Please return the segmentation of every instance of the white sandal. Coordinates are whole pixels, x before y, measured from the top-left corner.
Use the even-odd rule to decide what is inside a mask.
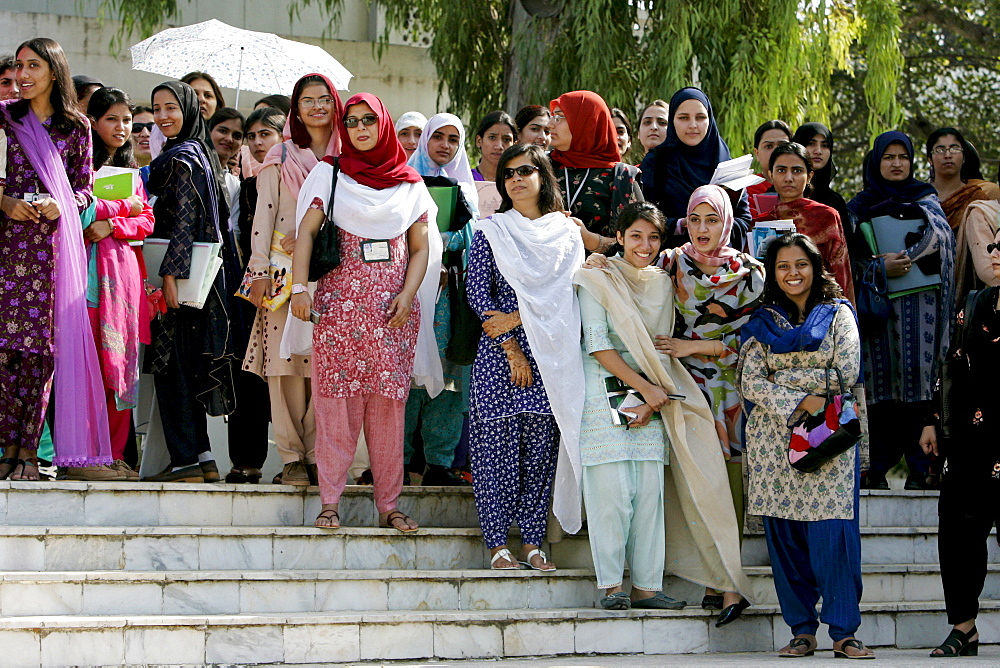
[[[558,569],[554,566],[551,568],[539,568],[534,566],[531,562],[532,557],[537,555],[541,557],[543,563],[548,562],[547,557],[544,552],[537,548],[530,551],[527,555],[525,561],[518,562],[533,570],[545,572],[553,572]]]
[[[492,570],[520,570],[520,567],[507,547],[497,552],[491,559],[490,565]],[[499,559],[504,559],[514,565],[506,566],[496,566],[495,564]]]

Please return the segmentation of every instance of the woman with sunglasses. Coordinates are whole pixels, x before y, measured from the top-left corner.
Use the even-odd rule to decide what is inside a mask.
[[[581,231],[586,249],[593,252],[605,253],[615,245],[615,224],[619,212],[632,201],[644,201],[638,182],[638,168],[621,162],[617,132],[608,106],[599,95],[591,91],[571,91],[550,102],[552,116],[549,122],[552,166],[557,176],[567,211],[581,222]]]
[[[290,276],[272,276],[272,254],[278,264],[282,253],[296,255],[296,206],[302,184],[324,156],[337,156],[341,150],[335,123],[342,115],[342,104],[333,83],[324,75],[308,74],[298,80],[293,89],[290,114],[282,132],[285,141],[267,151],[257,176],[257,198],[250,243],[252,250],[247,270],[250,279],[249,300],[258,307],[243,368],[267,381],[275,442],[283,467],[277,482],[287,485],[302,486],[318,483],[314,448],[316,432],[311,389],[310,356],[293,354],[283,358],[279,350],[288,317],[288,294],[282,296],[283,286],[289,284]]]
[[[300,189],[296,214],[299,224],[293,263],[291,308],[294,316],[305,321],[316,320],[312,338],[312,396],[316,425],[316,456],[322,507],[314,526],[336,530],[340,526],[339,503],[363,426],[370,458],[379,526],[407,533],[418,530],[417,523],[396,507],[403,482],[403,438],[405,406],[412,382],[425,387],[432,398],[442,390],[443,382],[433,326],[434,305],[438,286],[442,248],[440,235],[428,232],[428,220],[436,216],[436,207],[419,174],[406,164],[406,155],[394,131],[393,121],[379,98],[363,92],[348,99],[339,127],[341,157],[327,156],[315,167]],[[339,237],[340,265],[318,280],[314,302],[307,288],[314,239],[328,215]],[[331,193],[335,172],[338,180]]]
[[[993,387],[1000,376],[1000,286],[1000,233],[986,246],[996,284],[980,291],[967,308],[963,307],[955,324],[955,339],[948,366],[961,374],[951,378],[948,400],[951,410],[945,414],[950,438],[939,444],[933,427],[926,428],[921,443],[927,453],[943,455],[947,461],[940,492],[938,549],[948,622],[954,627],[944,642],[930,654],[931,658],[978,655],[979,636],[975,623],[988,569],[988,552],[983,541],[989,541],[992,528],[1000,525],[1000,439],[997,435],[1000,417],[995,398],[983,389]]]
[[[558,183],[542,148],[533,144],[516,144],[502,153],[497,170],[497,186],[503,200],[498,213],[476,224],[468,268],[468,302],[483,320],[483,330],[471,375],[470,400],[470,453],[477,510],[492,569],[519,569],[518,561],[507,547],[509,527],[516,521],[521,532],[520,562],[535,570],[552,571],[555,567],[541,550],[559,450],[576,454],[576,475],[568,475],[570,481],[579,479],[578,441],[584,396],[584,374],[579,350],[568,342],[579,340],[581,322],[571,277],[583,260],[583,246],[577,226],[565,214]],[[579,501],[575,508],[556,505],[556,513],[562,523],[579,529]]]

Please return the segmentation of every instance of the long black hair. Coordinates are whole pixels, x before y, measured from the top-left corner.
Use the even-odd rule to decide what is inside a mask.
[[[794,155],[803,161],[807,175],[815,173],[812,162],[808,155],[804,146],[801,143],[781,141],[772,151],[767,168],[769,172],[773,171],[775,162],[777,158],[783,155]],[[805,185],[803,196],[808,197],[812,190],[811,181]]]
[[[68,132],[85,126],[85,120],[77,109],[78,102],[68,62],[64,51],[60,44],[50,38],[38,37],[26,41],[19,45],[14,53],[16,59],[24,48],[30,49],[49,65],[54,78],[50,94],[50,102],[53,108],[51,122],[53,127]],[[10,106],[11,116],[16,120],[22,119],[27,113],[30,107],[29,100],[20,100]]]
[[[557,211],[564,210],[563,199],[559,185],[547,155],[542,148],[534,144],[515,144],[503,152],[498,162],[496,177],[496,184],[502,199],[498,212],[505,212],[513,208],[513,203],[506,190],[506,181],[503,176],[505,166],[510,160],[523,155],[528,155],[534,165],[538,167],[541,184],[538,201],[538,205],[542,215]]]
[[[816,245],[808,236],[798,233],[790,233],[773,239],[768,246],[764,262],[765,276],[763,303],[781,306],[788,314],[791,322],[797,322],[806,315],[817,303],[828,302],[843,297],[843,292],[832,275],[824,267],[822,255]],[[781,250],[795,245],[803,250],[810,262],[813,272],[813,278],[806,306],[806,314],[800,314],[797,306],[787,296],[778,284],[775,272],[778,254]]]
[[[542,115],[549,116],[552,114],[547,107],[536,105],[528,105],[520,109],[515,116],[515,123],[518,134],[534,119]]]
[[[134,167],[135,163],[133,142],[129,139],[111,154],[96,128],[97,122],[114,106],[121,104],[126,106],[130,114],[134,113],[134,109],[130,99],[124,91],[116,88],[103,87],[96,90],[89,100],[87,112],[93,121],[91,132],[93,140],[93,163],[95,171],[101,167],[107,165],[118,167]],[[128,131],[131,132],[131,123],[128,123]]]
[[[476,131],[475,136],[482,138],[485,134],[493,125],[500,124],[506,124],[516,139],[518,132],[513,120],[507,113],[501,110],[497,110],[487,114],[482,118]]]

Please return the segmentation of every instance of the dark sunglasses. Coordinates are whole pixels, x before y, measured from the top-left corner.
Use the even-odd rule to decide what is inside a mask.
[[[138,134],[144,129],[145,129],[151,132],[154,122],[149,122],[143,123],[135,122],[132,126],[132,134]]]
[[[526,178],[535,172],[539,170],[539,167],[535,165],[522,165],[515,168],[503,168],[503,178],[505,181],[511,179],[516,174],[522,178]]]
[[[987,253],[991,255],[993,251],[998,249],[999,247],[1000,249],[1000,243],[991,243],[986,246]]]
[[[378,122],[378,116],[372,114],[368,114],[359,119],[355,117],[348,117],[343,120],[344,124],[347,128],[353,128],[357,126],[359,122],[366,126],[372,126]]]

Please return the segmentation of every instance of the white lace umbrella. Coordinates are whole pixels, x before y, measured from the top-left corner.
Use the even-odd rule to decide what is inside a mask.
[[[314,72],[328,76],[338,90],[346,90],[353,75],[331,55],[318,46],[283,39],[273,34],[240,29],[213,19],[201,23],[164,30],[130,48],[134,69],[178,78],[191,71],[203,71],[212,75],[220,86],[237,90],[236,106],[239,106],[239,90],[290,95],[295,82],[303,75]]]

